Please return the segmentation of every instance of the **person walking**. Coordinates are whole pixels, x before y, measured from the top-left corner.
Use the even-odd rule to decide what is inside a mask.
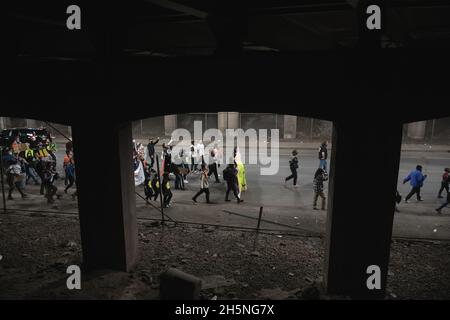
[[[197,203],[197,201],[196,199],[203,193],[205,193],[206,199],[206,203],[210,203],[209,197],[210,195],[209,188],[208,173],[208,169],[206,166],[202,166],[202,173],[200,179],[200,191],[196,193],[194,197],[191,199],[195,202],[193,203]]]
[[[299,166],[298,164],[298,160],[297,156],[298,152],[295,150],[293,150],[291,159],[289,162],[290,169],[291,171],[291,175],[285,178],[285,184],[291,179],[293,179],[293,186],[296,187],[297,187],[297,180],[298,176],[297,174],[297,170]]]
[[[54,184],[55,180],[58,178],[58,174],[55,169],[53,165],[53,162],[49,161],[46,164],[46,168],[44,176],[44,182],[46,191],[47,203],[50,204],[54,203],[53,195],[54,196],[55,196],[57,192],[57,188]]]
[[[152,170],[154,165],[155,159],[155,146],[159,141],[159,136],[156,140],[150,139],[149,144],[148,142],[147,149],[148,157],[150,160],[150,170]]]
[[[423,169],[421,165],[417,165],[415,170],[410,173],[403,181],[403,185],[404,184],[409,181],[412,188],[410,192],[406,197],[405,199],[405,203],[408,203],[408,201],[415,193],[418,201],[424,201],[421,197],[420,192],[424,182],[427,177],[427,175],[423,175],[422,173],[422,169]]]
[[[321,209],[325,211],[326,199],[324,192],[324,181],[328,181],[328,176],[325,170],[321,168],[318,168],[315,173],[313,183],[314,197],[313,208],[314,210],[318,210],[317,206],[317,202],[319,195],[322,199],[322,204]]]
[[[15,160],[12,160],[9,166],[6,171],[7,181],[9,187],[8,200],[13,200],[12,193],[16,188],[20,194],[22,198],[26,198],[26,194],[23,192],[22,185],[22,180],[24,179],[24,175],[22,173],[22,169],[20,164],[18,160],[14,159]]]
[[[217,152],[218,152],[216,148],[213,148],[210,153],[210,158],[209,171],[208,176],[211,176],[213,173],[215,178],[215,183],[220,183],[220,181],[218,175],[218,156]]]
[[[442,176],[441,187],[438,193],[438,198],[443,198],[442,193],[444,189],[448,192],[447,193],[449,192],[449,178],[450,168],[445,168]]]
[[[327,141],[324,141],[319,148],[319,152],[318,156],[319,160],[319,168],[321,168],[326,171],[327,171],[327,160],[328,156],[327,145],[328,144]]]
[[[230,191],[233,191],[233,193],[236,199],[237,199],[237,203],[240,203],[244,201],[240,199],[238,189],[239,189],[238,182],[238,176],[237,178],[238,171],[235,164],[234,163],[230,163],[223,171],[223,177],[227,184],[227,188],[225,197],[225,201],[230,201],[229,199],[229,195]]]
[[[68,183],[65,188],[64,191],[66,193],[68,192],[68,188],[69,189],[74,185],[75,181],[75,167],[73,157],[70,157],[68,162],[65,167],[65,175],[68,181]]]
[[[436,209],[436,210],[439,214],[443,213],[441,211],[443,208],[448,206],[450,202],[450,193],[447,189],[447,197],[446,202],[442,204],[439,208]]]
[[[190,171],[193,172],[197,172],[196,159],[196,149],[194,140],[191,141],[190,150],[190,154],[191,164]]]
[[[163,200],[163,204],[165,208],[167,208],[171,205],[170,204],[172,197],[172,193],[170,187],[170,183],[169,172],[164,172],[163,177],[162,184]]]

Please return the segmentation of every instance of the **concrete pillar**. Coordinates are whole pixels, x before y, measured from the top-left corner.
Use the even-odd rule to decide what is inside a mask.
[[[39,127],[38,121],[36,120],[30,119],[26,119],[26,126],[29,128],[35,128]]]
[[[74,151],[76,163],[77,186],[81,235],[83,255],[83,266],[84,270],[107,269],[129,271],[135,262],[137,255],[137,231],[135,193],[132,153],[132,129],[131,122],[121,125],[94,123],[89,122],[72,126],[73,133]],[[108,155],[108,165],[101,167],[101,177],[99,181],[99,167],[92,161],[101,151],[98,144],[92,142],[92,132],[100,132],[109,139],[103,139],[101,149],[106,151]]]
[[[235,129],[240,128],[240,113],[238,112],[218,112],[218,129],[220,130],[224,133],[226,128],[227,129]]]
[[[224,134],[227,127],[227,112],[218,112],[218,129]]]
[[[407,131],[407,135],[409,138],[416,139],[423,139],[425,138],[426,124],[428,122],[424,121],[421,121],[417,122],[413,122],[408,124]]]
[[[4,117],[0,117],[0,130],[5,129],[6,127],[6,122]]]
[[[69,126],[68,125],[67,130],[69,138],[72,136],[72,128],[73,127]]]
[[[228,112],[228,128],[231,129],[235,129],[240,128],[240,113],[238,112]]]
[[[177,129],[177,115],[175,114],[173,115],[165,115],[164,118],[164,123],[165,135],[167,136],[171,136],[173,131],[176,129]]]
[[[283,138],[286,139],[292,139],[296,138],[297,126],[297,116],[288,115],[284,115],[284,127]]]
[[[325,270],[325,280],[328,293],[350,296],[354,298],[371,299],[383,298],[385,294],[395,203],[394,197],[396,192],[402,136],[402,125],[388,122],[384,119],[370,119],[369,122],[356,123],[349,121],[336,123],[333,127],[333,137],[329,189],[329,197],[327,227],[327,240]],[[366,285],[368,277],[367,268],[372,265],[377,265],[381,270],[381,290],[369,290]],[[375,169],[379,178],[369,178],[370,174]],[[383,130],[379,130],[379,122],[383,122]],[[374,201],[368,200],[375,197]]]

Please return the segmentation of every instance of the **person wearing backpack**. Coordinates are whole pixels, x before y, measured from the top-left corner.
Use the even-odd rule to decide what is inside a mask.
[[[229,195],[230,191],[233,191],[233,193],[236,199],[237,199],[237,203],[240,203],[244,201],[240,199],[238,189],[239,189],[238,184],[238,178],[237,176],[238,172],[234,163],[230,163],[223,171],[223,177],[227,184],[227,188],[225,197],[225,201],[230,201],[229,199]]]
[[[291,159],[289,162],[290,169],[291,171],[291,175],[285,178],[285,183],[291,179],[293,179],[293,186],[296,187],[297,187],[297,179],[298,177],[297,170],[299,166],[298,164],[298,160],[297,156],[298,152],[295,150],[293,150]]]

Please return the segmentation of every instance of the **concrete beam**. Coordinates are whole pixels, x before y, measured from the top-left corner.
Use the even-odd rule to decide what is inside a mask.
[[[202,19],[206,19],[208,15],[208,13],[176,2],[175,1],[165,0],[146,0],[146,2],[168,9],[193,16]]]

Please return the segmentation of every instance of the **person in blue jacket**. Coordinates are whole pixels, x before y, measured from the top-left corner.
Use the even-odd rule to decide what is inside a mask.
[[[419,201],[423,201],[422,197],[421,199],[420,191],[424,181],[427,177],[427,175],[423,175],[422,172],[422,167],[421,165],[417,165],[415,170],[410,173],[403,181],[403,185],[404,184],[409,181],[412,188],[410,192],[406,197],[405,199],[405,203],[407,203],[410,198],[415,194],[416,194],[418,202]]]

